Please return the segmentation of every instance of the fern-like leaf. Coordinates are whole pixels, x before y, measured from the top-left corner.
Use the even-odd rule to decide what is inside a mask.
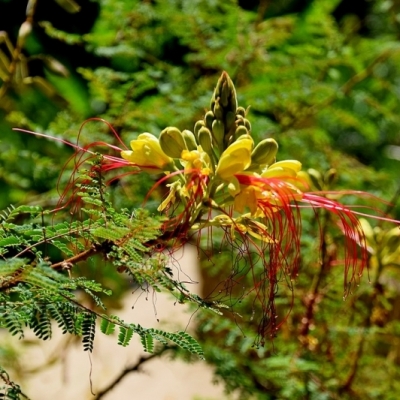
[[[96,315],[93,313],[84,313],[84,315],[82,323],[82,335],[83,339],[82,339],[84,350],[85,351],[87,351],[92,352],[93,348],[93,344],[95,335],[95,327]]]
[[[50,338],[52,333],[50,317],[46,306],[42,306],[33,316],[29,324],[33,330],[36,336],[41,339],[46,340]]]
[[[201,347],[198,343],[192,336],[185,332],[181,332],[175,333],[166,332],[156,329],[148,329],[147,332],[152,336],[158,340],[164,343],[166,342],[165,338],[166,339],[174,343],[180,347],[188,351],[193,354],[198,356],[202,359],[204,359],[204,353]]]
[[[145,333],[147,334],[142,334],[140,337],[140,339],[144,349],[144,351],[151,353],[154,351],[154,342],[153,337],[149,334]]]
[[[110,319],[103,318],[100,326],[101,332],[107,335],[111,335],[115,330],[115,324],[112,322],[108,320]]]
[[[132,328],[129,328],[121,326],[119,329],[118,342],[118,344],[124,347],[128,346],[133,335],[134,331]]]
[[[67,333],[67,332],[72,334],[75,333],[75,328],[74,317],[76,314],[76,309],[71,305],[67,303],[55,303],[48,305],[48,309],[52,318],[56,321],[58,325],[62,330],[63,334]]]
[[[16,258],[14,259],[4,260],[0,260],[0,277],[6,276],[12,274],[25,265],[26,261],[25,259],[20,259]]]
[[[21,319],[19,314],[15,312],[11,309],[6,310],[6,315],[0,316],[1,321],[2,319],[2,324],[13,336],[18,335],[19,335],[19,339],[23,338],[24,334],[23,333],[23,329]]]

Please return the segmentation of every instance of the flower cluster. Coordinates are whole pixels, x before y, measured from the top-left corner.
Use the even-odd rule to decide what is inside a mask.
[[[103,155],[100,163],[91,168],[91,172],[96,174],[124,167],[135,166],[127,174],[141,172],[161,176],[148,195],[158,186],[163,185],[169,190],[157,209],[166,214],[167,218],[160,241],[171,245],[175,249],[197,236],[199,245],[202,232],[209,234],[215,227],[223,232],[223,242],[239,253],[237,259],[244,260],[245,268],[240,268],[240,278],[235,276],[239,269],[232,265],[232,272],[226,282],[225,292],[231,290],[234,281],[240,281],[251,269],[252,285],[248,292],[254,292],[262,310],[259,327],[260,336],[273,335],[286,316],[279,316],[274,305],[279,283],[283,281],[291,292],[293,279],[297,276],[300,262],[301,208],[311,208],[317,217],[322,214],[335,216],[344,238],[345,296],[349,290],[352,283],[360,277],[368,259],[368,249],[363,227],[357,217],[360,213],[330,198],[329,193],[310,192],[307,175],[301,171],[302,165],[298,160],[277,160],[278,144],[273,138],[265,138],[256,144],[251,134],[251,125],[245,108],[238,106],[235,88],[227,73],[223,72],[213,93],[210,110],[206,112],[204,118],[195,123],[193,131],[168,127],[161,132],[158,138],[150,133],[143,133],[130,143],[131,150],[124,149],[102,142],[96,142],[83,147],[61,140],[76,149],[75,165],[77,169],[87,161],[99,156],[92,148],[101,145],[120,152],[120,157]],[[61,198],[62,202],[69,190],[73,191],[73,199],[77,194],[76,178],[72,177]],[[324,235],[323,226],[319,223],[321,239]],[[49,137],[40,133],[29,132],[39,136]]]
[[[274,300],[279,281],[284,280],[290,283],[297,276],[300,259],[300,240],[301,222],[300,207],[305,206],[317,210],[321,208],[338,217],[338,223],[345,236],[345,293],[351,283],[360,276],[367,261],[367,250],[364,233],[354,211],[325,196],[307,192],[308,188],[306,176],[301,170],[302,164],[296,160],[276,160],[278,145],[274,139],[266,138],[255,144],[251,134],[251,126],[244,108],[238,106],[235,88],[227,73],[223,72],[214,91],[211,101],[211,108],[202,119],[195,123],[193,131],[169,127],[163,130],[158,138],[149,133],[143,133],[130,143],[132,150],[125,150],[120,153],[124,160],[150,174],[165,174],[156,185],[167,182],[169,192],[157,209],[169,216],[165,229],[166,238],[178,240],[182,244],[195,234],[216,227],[224,231],[226,241],[230,243],[240,242],[236,249],[244,247],[248,253],[258,253],[264,272],[254,277],[253,288],[258,296],[262,295],[263,315],[259,329],[263,338],[267,333],[273,335],[279,324],[274,304]]]
[[[208,226],[230,227],[233,235],[235,231],[245,232],[264,241],[271,242],[271,234],[262,222],[264,218],[270,219],[292,201],[302,199],[298,175],[302,164],[296,160],[275,161],[279,145],[273,138],[267,138],[255,144],[251,134],[251,125],[246,116],[246,110],[242,107],[238,107],[235,87],[225,71],[218,81],[211,102],[211,110],[206,113],[204,119],[197,121],[193,131],[169,127],[163,130],[158,138],[149,133],[143,133],[130,143],[132,150],[121,151],[121,157],[150,174],[164,173],[175,181],[169,184],[169,194],[159,207],[159,211],[169,210],[178,203],[185,205],[183,212],[174,222],[185,226],[186,231],[200,230]]]

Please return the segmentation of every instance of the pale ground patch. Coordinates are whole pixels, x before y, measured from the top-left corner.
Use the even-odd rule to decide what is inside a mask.
[[[29,346],[23,354],[22,364],[24,369],[33,369],[42,365],[54,354],[60,354],[58,349],[66,349],[60,360],[56,359],[53,365],[20,381],[25,392],[32,400],[93,400],[90,390],[90,373],[95,393],[107,386],[121,370],[136,363],[140,356],[145,354],[137,335],[133,337],[130,345],[125,348],[118,345],[116,335],[109,337],[97,330],[95,339],[94,350],[91,356],[92,370],[88,353],[83,351],[81,343],[76,343],[67,347],[66,338],[55,328],[52,340]],[[113,390],[103,397],[104,400],[129,399],[154,400],[226,399],[222,385],[213,385],[212,369],[204,360],[189,364],[179,360],[172,361],[166,356],[151,360],[144,364],[140,371],[128,374]],[[159,294],[154,298],[150,292],[147,299],[145,293],[135,302],[138,294],[128,294],[125,299],[124,308],[116,313],[124,320],[149,328],[151,327],[173,331],[184,330],[192,331],[194,326],[190,324],[191,315],[185,305],[175,304],[171,296]],[[190,279],[199,283],[200,277],[197,266],[197,253],[192,249],[186,248],[183,255],[175,262],[173,268],[180,269],[180,279],[186,281]],[[193,292],[199,292],[199,284],[187,285]],[[9,335],[2,333],[2,340],[9,340]],[[17,347],[22,342],[12,340]],[[34,335],[28,335],[31,340]],[[12,377],[17,381],[18,377]]]

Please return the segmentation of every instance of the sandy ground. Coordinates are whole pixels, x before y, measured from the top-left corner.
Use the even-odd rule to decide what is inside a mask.
[[[56,354],[57,356],[53,365],[39,372],[33,373],[21,383],[26,394],[33,400],[84,400],[95,399],[91,393],[90,380],[92,381],[92,389],[95,393],[107,386],[125,368],[135,364],[144,353],[138,336],[134,336],[129,346],[125,348],[118,345],[116,336],[106,336],[98,329],[95,340],[94,350],[91,355],[83,351],[80,343],[75,344],[67,343],[68,339],[55,328],[53,340],[30,346],[24,353],[23,360],[24,369],[35,369],[43,365]],[[226,399],[222,386],[213,385],[212,368],[201,360],[192,364],[187,364],[178,360],[172,361],[166,357],[152,359],[144,364],[139,372],[130,373],[111,391],[101,399],[108,400],[119,399],[164,400],[199,400]],[[147,327],[154,327],[174,331],[193,328],[190,324],[191,315],[185,305],[175,304],[170,296],[157,294],[156,299],[151,296],[147,299],[142,294],[132,310],[136,298],[130,293],[125,300],[125,307],[117,313],[122,319]],[[199,281],[196,255],[193,250],[187,250],[178,262],[181,268],[193,281]],[[196,291],[194,285],[189,288]]]

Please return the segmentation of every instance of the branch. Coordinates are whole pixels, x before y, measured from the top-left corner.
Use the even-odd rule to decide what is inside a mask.
[[[325,278],[332,261],[331,256],[329,253],[326,238],[329,221],[329,215],[325,212],[323,225],[320,229],[321,241],[320,245],[321,261],[320,269],[318,275],[312,284],[312,287],[305,300],[306,308],[304,316],[301,320],[301,324],[300,328],[299,337],[301,343],[305,349],[308,345],[308,340],[307,340],[311,324],[314,320],[315,304],[320,294],[320,286]]]
[[[73,266],[72,265],[78,263],[76,262],[84,261],[88,258],[95,254],[99,253],[102,250],[100,246],[94,246],[89,249],[82,252],[74,256],[60,262],[52,264],[50,268],[57,270],[61,269],[62,270],[69,269]]]
[[[120,383],[125,376],[132,372],[137,372],[143,364],[152,359],[161,356],[164,352],[168,350],[172,350],[176,348],[176,346],[167,346],[162,348],[158,351],[151,354],[147,356],[141,356],[137,362],[133,365],[122,370],[118,376],[105,388],[100,391],[94,398],[94,400],[98,400],[101,399],[116,386]]]

